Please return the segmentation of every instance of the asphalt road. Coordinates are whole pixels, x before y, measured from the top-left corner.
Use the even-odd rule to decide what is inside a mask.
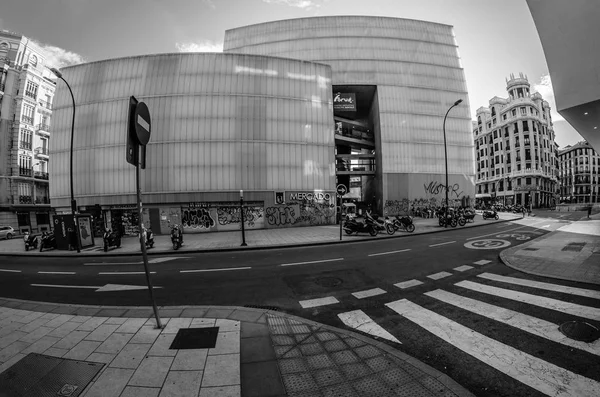
[[[536,281],[586,289],[600,294],[595,286],[524,275],[501,264],[497,256],[502,249],[529,241],[582,217],[582,212],[560,213],[547,211],[523,220],[464,229],[458,228],[442,233],[339,245],[237,252],[227,252],[151,257],[150,271],[158,305],[247,305],[268,306],[309,319],[339,327],[351,326],[374,336],[386,331],[400,342],[386,342],[447,374],[478,396],[534,396],[547,394],[536,390],[535,383],[552,383],[543,377],[568,379],[572,374],[600,383],[600,346],[597,342],[591,351],[582,351],[531,333],[521,327],[531,326],[544,328],[540,321],[557,325],[582,318],[600,328],[600,317],[594,312],[588,317],[529,303],[527,295],[511,298],[514,293],[535,294],[543,299],[556,299],[600,310],[600,299],[547,289],[532,290],[529,284]],[[38,301],[102,305],[150,305],[141,258],[48,258],[0,257],[0,296]],[[508,325],[482,315],[512,309],[504,318],[519,320],[517,324]],[[521,364],[525,352],[524,372],[536,367],[539,372],[529,376],[510,373],[512,368]],[[458,297],[471,299],[470,304],[482,312],[476,313],[453,302]],[[498,275],[527,281],[521,285],[499,280]],[[417,309],[416,314],[398,312],[408,304]],[[417,280],[420,284],[405,288],[396,287],[411,280]],[[119,290],[123,285],[140,286],[140,290]],[[485,288],[501,288],[499,295],[492,295]],[[363,299],[360,293],[377,294]],[[515,350],[521,353],[518,359],[511,356]],[[426,322],[419,322],[418,315],[425,315]],[[447,276],[437,279],[443,271]],[[587,395],[577,390],[575,395]],[[473,286],[485,289],[478,292]]]

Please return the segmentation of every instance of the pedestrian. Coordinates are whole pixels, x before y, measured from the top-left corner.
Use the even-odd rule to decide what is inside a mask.
[[[525,207],[523,205],[522,209],[523,219],[525,217],[526,211]]]
[[[590,218],[591,213],[592,211],[592,205],[590,205],[589,207],[588,205],[587,212],[587,216],[589,220]]]

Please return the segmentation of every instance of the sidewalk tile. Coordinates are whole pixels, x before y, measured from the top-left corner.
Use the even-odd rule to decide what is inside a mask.
[[[120,325],[114,324],[106,324],[106,323],[99,326],[93,331],[85,338],[86,340],[97,341],[102,342],[108,338]]]
[[[86,322],[87,321],[93,317],[86,315],[77,315],[77,316],[70,320],[70,322],[78,323],[81,324]]]
[[[62,358],[65,354],[69,352],[69,349],[63,349],[57,348],[53,346],[42,353],[45,355]]]
[[[260,397],[284,394],[286,392],[281,379],[277,361],[274,360],[257,363],[241,364],[241,381],[244,386],[244,389],[249,391],[244,393],[245,397]]]
[[[31,332],[19,339],[21,341],[29,343],[33,343],[45,336],[54,330],[53,328],[45,327],[46,326],[42,326]]]
[[[276,359],[275,353],[270,338],[267,336],[259,336],[261,337],[247,338],[242,339],[241,344],[241,362],[242,364],[246,363],[264,361],[268,361]]]
[[[27,335],[27,333],[20,331],[14,331],[9,334],[0,338],[0,350],[5,348],[16,341],[23,337]]]
[[[81,324],[77,329],[77,330],[84,331],[93,331],[108,319],[107,317],[93,317]]]
[[[132,338],[129,343],[144,343],[153,344],[158,336],[161,334],[161,330],[155,328],[152,326],[143,325],[140,329]]]
[[[159,397],[182,397],[197,396],[199,392],[202,375],[202,371],[175,371],[171,370],[168,374],[161,391]]]
[[[214,355],[229,354],[236,353],[240,353],[240,331],[228,332],[221,332],[220,329],[217,338],[215,348],[210,348],[208,352],[209,356]]]
[[[71,315],[68,315],[62,314],[57,317],[44,324],[44,326],[49,327],[56,328],[60,326],[75,317],[75,316]]]
[[[416,381],[412,381],[394,389],[395,393],[400,396],[404,396],[408,397],[418,395],[429,395],[433,393],[422,385]]]
[[[97,314],[97,316],[106,317],[110,318],[111,317],[120,317],[128,310],[124,309],[107,308],[105,309],[101,309]]]
[[[11,344],[0,351],[0,362],[4,362],[8,360],[17,354],[20,353],[31,345],[30,343],[20,341],[16,341]]]
[[[77,309],[76,307],[66,306],[59,306],[51,312],[62,315],[70,315],[75,313]]]
[[[101,343],[94,341],[87,341],[83,340],[62,357],[65,358],[80,360],[84,360],[91,354],[96,350]]]
[[[105,364],[109,364],[113,361],[116,356],[116,354],[101,353],[94,352],[89,356],[87,357],[86,361],[103,363]]]
[[[192,308],[187,308],[182,311],[181,315],[182,317],[191,318],[199,318],[204,317],[208,309]]]
[[[241,397],[241,388],[238,384],[233,386],[208,387],[202,387],[200,391],[199,397]]]
[[[180,329],[185,328],[189,328],[190,325],[192,321],[192,318],[172,318],[162,331],[163,334],[168,333],[177,333]]]
[[[216,318],[214,319],[222,318],[226,318],[230,316],[233,312],[235,310],[231,309],[226,309],[212,308],[210,309],[209,309],[205,316],[207,318]]]
[[[132,334],[117,333],[115,332],[108,337],[96,350],[96,352],[101,353],[107,353],[116,354],[120,352],[127,344],[132,337],[134,335]]]
[[[212,356],[208,356],[204,372],[204,376],[202,382],[202,387],[223,386],[240,385],[240,354],[223,354],[225,355]]]
[[[5,362],[0,364],[0,374],[2,373],[16,363],[26,356],[26,354],[20,353],[16,354],[12,358]]]
[[[109,319],[105,321],[105,324],[114,324],[121,325],[127,321],[127,318],[123,317],[110,317]]]
[[[39,312],[35,312],[35,311],[23,317],[19,318],[16,319],[16,322],[18,322],[26,324],[35,320],[42,316],[45,313]]]
[[[19,330],[23,332],[28,333],[35,331],[38,328],[44,325],[49,322],[49,320],[45,318],[43,316],[39,318],[20,327]]]
[[[120,368],[137,369],[143,358],[144,358],[150,347],[150,344],[128,344],[123,347],[112,362],[111,361],[110,367]]]
[[[225,319],[216,319],[215,327],[219,327],[219,332],[223,332],[240,331],[240,322],[235,320]]]
[[[128,385],[134,386],[157,387],[162,387],[164,381],[166,377],[173,360],[173,357],[146,357],[140,364],[138,368],[129,382]]]
[[[114,332],[121,333],[137,333],[146,321],[145,319],[141,318],[129,318]]]
[[[318,388],[318,386],[312,377],[310,373],[294,373],[290,374],[281,374],[285,388],[288,393],[297,393],[310,391],[311,393],[316,391]]]
[[[47,335],[50,336],[62,338],[66,336],[73,331],[78,328],[81,324],[76,322],[71,321],[67,321],[51,332]]]
[[[159,310],[159,317],[161,318],[165,317],[166,318],[176,318],[180,317],[181,313],[182,313],[183,309],[162,308],[157,310]]]
[[[102,308],[96,307],[79,307],[75,313],[77,316],[82,317],[87,317],[96,316],[97,314],[101,309]]]
[[[23,354],[36,353],[42,354],[46,350],[56,344],[60,339],[60,338],[47,335],[41,338],[29,346],[29,347],[22,351]]]
[[[174,357],[178,351],[174,349],[170,349],[170,346],[175,338],[176,334],[160,334],[156,340],[148,353],[149,356],[153,356]]]
[[[160,392],[160,388],[135,387],[136,386],[126,386],[126,387],[120,397],[158,397]]]
[[[248,322],[241,322],[241,338],[249,338],[263,336],[269,336],[269,327],[265,324],[256,324]]]
[[[194,318],[190,324],[190,328],[197,328],[214,327],[216,322],[216,319],[210,318]]]
[[[81,331],[77,330],[71,332],[55,344],[53,347],[61,349],[71,349],[80,342],[87,336],[91,333],[87,331]]]
[[[147,319],[154,316],[153,310],[151,309],[131,309],[126,312],[124,316],[128,318],[134,318]]]
[[[240,310],[235,310],[232,314],[228,316],[228,319],[241,321],[244,322],[257,322],[257,321],[264,313],[261,311],[254,311],[246,310],[238,309]]]
[[[185,349],[181,350],[178,350],[172,365],[171,370],[178,371],[185,370],[200,371],[204,370],[208,353],[208,349]]]
[[[134,371],[129,369],[105,368],[102,374],[99,376],[90,389],[85,395],[85,397],[119,397],[130,379]]]

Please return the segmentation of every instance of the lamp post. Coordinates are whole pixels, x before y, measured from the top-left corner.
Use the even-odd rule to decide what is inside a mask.
[[[448,109],[445,115],[443,122],[444,147],[445,157],[445,197],[446,205],[445,216],[445,220],[444,224],[446,229],[448,226],[448,208],[449,204],[448,199],[448,189],[449,191],[448,182],[448,169],[447,150],[447,146],[445,126],[446,120],[448,114],[452,108],[459,105],[462,101],[462,99],[459,99]]]
[[[69,90],[72,100],[72,120],[71,127],[70,150],[70,185],[71,207],[71,215],[72,213],[74,222],[75,222],[76,202],[74,198],[73,177],[73,151],[74,133],[75,111],[75,101],[73,93],[71,88],[67,81],[62,77],[62,73],[55,68],[49,69],[60,79],[66,84]],[[80,249],[78,240],[79,239],[75,238],[75,245],[78,253],[80,253]]]
[[[241,246],[247,246],[246,242],[245,241],[245,231],[244,220],[243,201],[243,190],[240,190],[240,202],[241,220],[242,240],[243,240]]]

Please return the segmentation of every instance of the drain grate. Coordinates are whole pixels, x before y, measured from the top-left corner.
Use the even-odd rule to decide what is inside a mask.
[[[169,349],[199,349],[214,348],[216,343],[219,327],[210,327],[206,328],[192,328],[180,329],[174,339]]]
[[[535,251],[539,250],[539,248],[523,248],[524,251]]]
[[[34,353],[30,353],[5,371],[0,374],[0,394],[4,397],[53,397],[57,396],[78,397],[105,364],[66,359]]]
[[[600,338],[600,330],[594,326],[586,322],[582,321],[570,321],[560,325],[559,329],[563,334],[572,339],[589,343],[594,341]]]
[[[324,287],[334,287],[339,285],[342,284],[342,280],[340,278],[334,277],[320,277],[322,278],[317,278],[314,282],[318,285]]]
[[[580,252],[586,244],[585,242],[573,242],[575,243],[570,243],[564,247],[563,246],[562,251],[569,251],[576,252]]]
[[[244,305],[244,307],[251,308],[261,309],[275,311],[279,311],[279,308],[274,306],[270,306],[254,305]]]

